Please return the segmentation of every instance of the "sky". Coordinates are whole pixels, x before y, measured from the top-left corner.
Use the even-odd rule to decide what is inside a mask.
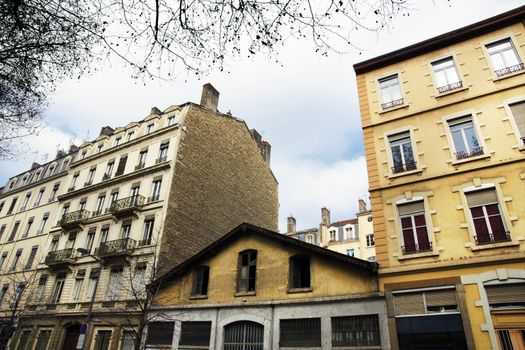
[[[396,17],[389,28],[377,34],[360,34],[355,40],[362,50],[343,55],[331,54],[326,57],[319,55],[307,41],[289,41],[279,54],[279,64],[261,57],[229,62],[229,73],[215,72],[200,80],[190,75],[180,75],[177,81],[152,81],[145,83],[131,79],[131,72],[122,67],[118,61],[106,62],[98,72],[80,79],[64,81],[50,99],[50,104],[45,114],[46,127],[39,135],[26,140],[29,147],[17,160],[0,162],[0,184],[5,184],[10,177],[29,169],[33,161],[42,163],[53,158],[58,148],[67,148],[70,143],[78,144],[97,137],[102,126],[118,127],[145,118],[153,105],[162,110],[171,105],[200,101],[202,85],[209,82],[220,92],[219,110],[245,120],[250,128],[256,128],[272,146],[271,167],[279,183],[279,227],[282,233],[286,230],[286,217],[292,215],[297,219],[297,229],[319,226],[321,206],[330,208],[332,222],[355,217],[359,197],[368,201],[368,184],[353,64],[450,31],[523,5],[523,0],[412,0],[410,16]]]

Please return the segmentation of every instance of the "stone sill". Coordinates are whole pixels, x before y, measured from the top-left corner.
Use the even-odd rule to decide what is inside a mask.
[[[480,245],[474,245],[470,246],[471,251],[476,251],[490,249],[495,249],[499,248],[515,246],[519,246],[519,242],[513,241],[508,242],[496,243]]]
[[[451,163],[452,165],[456,165],[466,163],[471,161],[482,160],[480,159],[490,158],[491,156],[490,152],[489,154],[485,154],[477,156],[470,157],[459,160],[452,160]]]
[[[381,115],[394,111],[402,109],[408,109],[409,107],[409,105],[405,103],[404,104],[394,107],[379,111],[377,114]]]
[[[442,97],[448,96],[456,93],[468,90],[470,88],[467,86],[453,90],[441,93],[440,94],[437,90],[436,92],[436,96],[435,94],[434,98],[438,99]]]
[[[413,254],[408,254],[399,256],[399,253],[396,257],[397,260],[404,260],[418,258],[435,256],[439,256],[439,252],[434,250],[435,251],[431,251]]]
[[[289,288],[287,291],[287,293],[300,293],[313,292],[313,288],[312,287],[309,287],[305,288]]]
[[[388,177],[390,179],[400,177],[407,175],[418,174],[418,173],[422,173],[423,169],[420,168],[412,170],[403,172],[402,172],[394,174],[389,174]]]

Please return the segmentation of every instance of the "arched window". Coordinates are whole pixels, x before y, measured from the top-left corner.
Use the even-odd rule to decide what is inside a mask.
[[[224,329],[224,350],[262,350],[264,341],[264,326],[255,322],[245,321],[239,321],[226,325]]]

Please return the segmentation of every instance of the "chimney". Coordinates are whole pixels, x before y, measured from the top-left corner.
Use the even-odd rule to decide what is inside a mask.
[[[287,234],[292,234],[296,233],[296,219],[292,216],[290,215],[287,219]]]
[[[78,151],[79,149],[79,147],[75,145],[70,145],[68,152],[68,154],[70,154]]]
[[[66,153],[64,150],[58,150],[55,158],[56,159],[63,157],[67,154]]]
[[[359,199],[358,201],[359,207],[359,213],[362,213],[367,211],[366,204],[364,200],[363,199]]]
[[[321,210],[322,219],[321,223],[326,226],[330,226],[330,211],[326,207],[322,207]]]
[[[259,148],[262,155],[268,165],[270,165],[271,149],[271,145],[266,141],[261,141],[260,145],[259,143]]]
[[[161,111],[156,107],[152,107],[150,113],[150,115],[160,115],[161,113]]]
[[[33,162],[31,168],[31,170],[33,170],[41,166],[40,165],[40,164],[36,162]]]
[[[105,135],[106,136],[111,136],[113,134],[114,130],[114,129],[108,126],[106,126],[101,128],[100,134],[99,136]]]
[[[209,83],[208,83],[203,86],[201,98],[201,103],[200,103],[202,107],[212,110],[213,112],[217,112],[219,96],[219,92]]]

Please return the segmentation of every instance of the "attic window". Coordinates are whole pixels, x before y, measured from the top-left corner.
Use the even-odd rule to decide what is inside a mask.
[[[257,250],[247,250],[239,253],[238,262],[238,277],[237,292],[242,293],[255,292],[256,278]]]
[[[196,269],[193,273],[193,280],[192,291],[191,296],[205,296],[208,294],[209,272],[209,266],[201,266]]]
[[[289,290],[298,289],[311,288],[310,258],[309,256],[291,256],[289,263],[289,274],[290,278],[289,283]]]

